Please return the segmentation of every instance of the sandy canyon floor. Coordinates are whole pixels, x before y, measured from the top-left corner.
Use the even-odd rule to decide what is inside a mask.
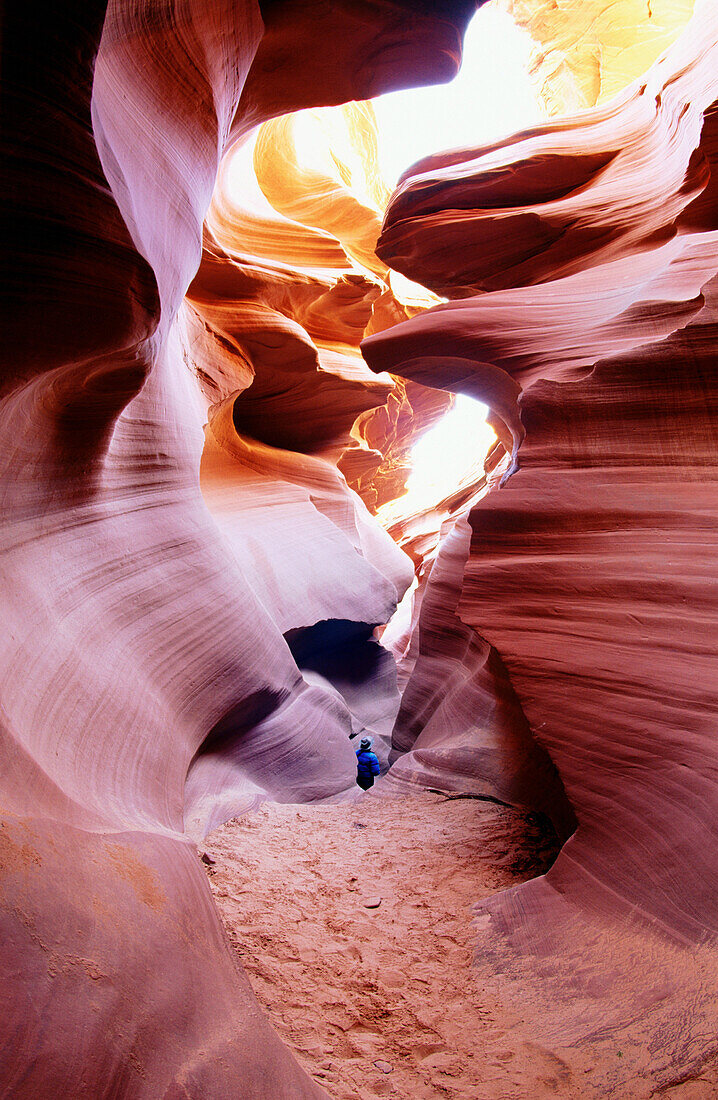
[[[515,1018],[482,986],[480,973],[471,967],[476,934],[471,924],[473,902],[545,871],[556,850],[537,822],[511,809],[472,799],[449,799],[429,791],[398,797],[384,797],[379,789],[352,802],[315,807],[274,804],[224,825],[208,837],[204,849],[216,862],[207,872],[230,939],[264,1009],[296,1057],[335,1100],[390,1096],[416,1100],[594,1096],[592,1060],[571,1052],[549,1050],[531,1038],[531,1028]]]

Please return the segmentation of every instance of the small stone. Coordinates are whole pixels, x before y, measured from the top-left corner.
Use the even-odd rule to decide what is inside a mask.
[[[392,1072],[393,1068],[392,1064],[387,1061],[380,1059],[373,1061],[373,1065],[383,1073],[388,1074]]]
[[[201,854],[201,861],[208,866],[212,866],[216,864],[216,860],[213,858],[206,851]]]
[[[366,908],[371,909],[375,909],[379,907],[381,903],[382,899],[380,896],[371,896],[363,899],[362,905]]]

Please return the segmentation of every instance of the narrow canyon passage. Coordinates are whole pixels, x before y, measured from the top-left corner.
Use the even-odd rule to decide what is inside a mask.
[[[47,0],[14,7],[3,27],[3,110],[8,132],[8,265],[0,383],[0,992],[0,1100],[361,1100],[381,1096],[478,1100],[713,1100],[718,1094],[718,584],[718,0],[223,0]],[[384,774],[368,796],[358,794],[355,744],[373,736]]]

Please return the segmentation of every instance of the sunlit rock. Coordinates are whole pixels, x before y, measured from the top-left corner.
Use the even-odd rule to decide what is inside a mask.
[[[551,5],[533,0],[505,0],[506,6],[518,25],[527,29],[536,44],[530,69],[551,115],[567,113],[608,101],[646,71],[659,55],[672,44],[684,28],[693,10],[693,0],[658,0],[646,3],[641,0],[621,0],[609,3],[604,0],[593,0],[569,6]]]
[[[124,5],[114,1],[14,15],[9,32],[10,260],[1,416],[3,509],[2,800],[4,1044],[0,1080],[13,1098],[321,1097],[269,1025],[230,955],[193,842],[218,823],[261,803],[356,798],[353,735],[374,733],[394,791],[409,783],[505,802],[545,816],[567,843],[550,873],[488,903],[476,928],[487,984],[503,973],[502,995],[534,1008],[540,1040],[557,1048],[628,1036],[626,1067],[596,1085],[666,1090],[700,1072],[711,1052],[715,917],[715,283],[718,267],[715,4],[704,0],[684,30],[686,7],[574,6],[567,18],[524,4],[514,9],[545,55],[541,89],[551,109],[592,109],[425,158],[386,200],[372,97],[406,84],[450,79],[474,3],[395,0]],[[411,485],[413,445],[456,407],[452,394],[486,403],[491,430],[454,477],[417,501]]]

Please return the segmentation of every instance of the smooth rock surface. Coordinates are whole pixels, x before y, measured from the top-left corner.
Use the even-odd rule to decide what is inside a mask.
[[[604,1028],[634,1027],[633,1060],[647,1047],[663,1082],[691,1079],[712,1055],[703,1038],[715,1028],[712,997],[699,974],[698,945],[715,937],[716,837],[716,588],[713,575],[718,487],[716,464],[716,274],[718,270],[718,215],[715,206],[717,53],[715,4],[699,4],[683,34],[650,71],[609,104],[505,142],[498,150],[459,151],[422,162],[404,179],[387,214],[378,253],[410,275],[461,298],[365,341],[364,352],[371,366],[492,399],[510,433],[514,471],[470,511],[471,541],[455,615],[496,650],[527,726],[554,762],[579,825],[548,875],[487,902],[482,948],[499,970],[528,972],[531,957],[551,995],[543,1018],[552,1036],[586,1040]],[[561,142],[587,157],[611,156],[566,197],[516,201],[517,180],[558,182],[552,155]],[[404,696],[404,711],[395,733],[402,748],[410,737],[412,709],[436,692],[433,664],[419,658]],[[416,757],[431,760],[451,737],[452,725],[433,701],[437,725],[421,729]],[[448,250],[459,257],[450,278],[432,279],[430,265]],[[695,967],[669,964],[672,942],[695,952]],[[691,1003],[691,1022],[681,1026],[671,1014],[684,999]],[[579,1001],[581,1012],[566,1014],[565,997]],[[511,385],[522,387],[511,412]]]
[[[407,84],[446,80],[456,71],[470,0],[137,0],[18,8],[4,25],[8,236],[0,423],[3,601],[0,677],[3,1042],[0,1084],[12,1098],[299,1098],[325,1095],[283,1046],[234,961],[193,842],[214,826],[265,801],[359,801],[351,735],[368,730],[394,745],[387,789],[428,784],[548,814],[567,843],[548,874],[484,901],[476,929],[485,979],[503,999],[540,1006],[540,1028],[560,1047],[621,1035],[623,1064],[602,1085],[616,1097],[639,1071],[648,1088],[700,1087],[713,1054],[716,866],[716,335],[718,279],[718,10],[714,0],[663,7],[646,49],[673,42],[644,76],[641,48],[622,65],[610,40],[621,13],[589,4],[607,53],[598,59],[576,16],[559,27],[523,2],[520,20],[536,29],[548,60],[546,98],[571,104],[563,76],[592,108],[479,149],[434,154],[404,176],[382,221],[381,181],[354,178],[345,157],[321,172],[301,159],[294,112],[333,107],[321,120],[371,168],[377,158],[368,105],[337,106]],[[482,475],[386,533],[372,514],[404,491],[412,441],[448,409],[454,391],[486,401],[498,438]],[[417,579],[394,644],[399,672],[373,636]],[[243,141],[241,203],[231,201],[229,144]],[[398,293],[390,267],[451,300]],[[594,85],[604,71],[617,88],[638,77],[606,102]]]
[[[243,425],[259,437],[247,442],[237,413],[235,483],[257,515],[256,537],[274,543],[296,529],[295,554],[316,582],[312,599],[284,601],[271,587],[272,565],[263,566],[208,473],[207,503],[199,487],[205,423],[214,442],[205,461],[212,468],[233,458],[223,432],[232,422],[234,397],[266,363],[257,349],[276,339],[276,316],[257,298],[254,323],[241,326],[247,347],[234,346],[202,316],[202,301],[182,302],[202,257],[203,223],[229,139],[282,110],[365,96],[406,82],[446,78],[456,69],[471,4],[272,3],[178,0],[33,5],[9,13],[4,29],[5,136],[13,160],[5,208],[10,224],[0,419],[3,527],[2,766],[3,1004],[2,1092],[20,1100],[55,1094],[76,1098],[315,1097],[323,1093],[299,1068],[262,1015],[246,980],[234,964],[186,827],[267,797],[322,798],[354,783],[351,716],[341,699],[303,680],[282,633],[320,617],[350,614],[385,621],[412,575],[411,565],[344,484],[332,460],[268,458],[264,422],[277,423],[270,443],[287,446],[287,420],[246,408]],[[331,437],[340,453],[356,413],[382,402],[392,383],[372,378],[354,348],[345,357],[329,348],[322,363],[291,319],[282,324],[287,347],[306,355],[326,390],[299,411],[340,394],[345,410]],[[371,281],[310,280],[303,313],[323,294],[370,313]],[[278,528],[260,508],[268,468],[286,511]],[[262,382],[268,402],[279,376]],[[330,54],[323,45],[329,33],[340,46]]]

